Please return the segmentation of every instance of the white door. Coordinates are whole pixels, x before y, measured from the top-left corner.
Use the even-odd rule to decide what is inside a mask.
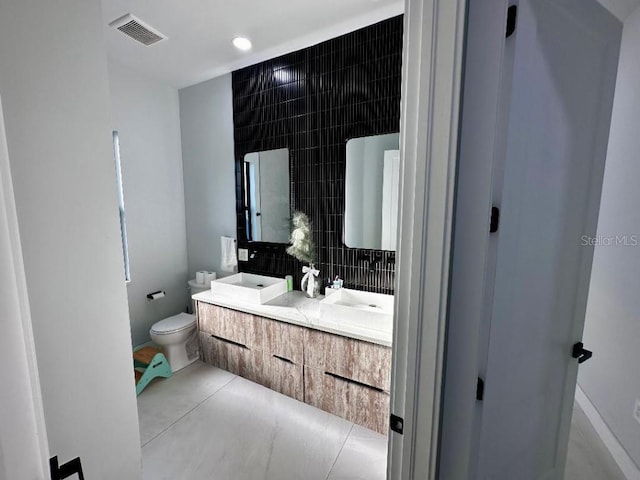
[[[0,104],[0,327],[2,331],[0,338],[0,437],[0,479],[38,479],[49,478],[47,465],[48,449],[31,326],[15,207],[6,143],[2,109]]]
[[[572,345],[581,340],[593,249],[582,245],[582,237],[595,235],[622,25],[594,0],[519,0],[516,32],[506,42],[513,42],[513,59],[505,58],[505,64],[513,66],[504,169],[495,178],[495,202],[501,209],[499,232],[493,235],[497,242],[495,277],[488,341],[481,353],[481,372],[486,371],[484,398],[480,405],[478,451],[475,479],[559,479],[563,477],[578,363],[572,356]]]

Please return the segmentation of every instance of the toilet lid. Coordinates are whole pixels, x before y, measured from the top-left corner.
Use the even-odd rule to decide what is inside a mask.
[[[180,314],[161,320],[153,325],[151,331],[157,334],[168,334],[177,332],[193,326],[196,322],[196,317],[193,315],[185,313],[180,313]]]

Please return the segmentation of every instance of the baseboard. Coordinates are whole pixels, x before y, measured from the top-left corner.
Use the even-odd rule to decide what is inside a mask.
[[[595,407],[578,384],[576,388],[575,400],[582,409],[622,472],[628,480],[640,480],[640,470],[617,439],[608,426]]]

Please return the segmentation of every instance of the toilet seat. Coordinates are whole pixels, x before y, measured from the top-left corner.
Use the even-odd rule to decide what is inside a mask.
[[[196,317],[193,315],[185,313],[179,313],[181,314],[166,318],[154,324],[151,329],[151,333],[158,335],[166,335],[175,333],[192,328],[196,323]]]

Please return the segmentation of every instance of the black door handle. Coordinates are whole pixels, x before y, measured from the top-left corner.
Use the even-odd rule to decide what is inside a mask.
[[[78,457],[62,465],[59,465],[57,455],[49,459],[51,478],[53,480],[62,480],[77,474],[77,478],[80,480],[84,480],[83,470],[80,458]]]
[[[579,342],[574,345],[572,351],[572,357],[578,359],[579,364],[583,363],[588,360],[593,356],[593,352],[585,349],[583,342]]]

